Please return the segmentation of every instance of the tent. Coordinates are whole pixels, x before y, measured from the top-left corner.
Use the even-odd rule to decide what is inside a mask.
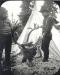
[[[43,23],[43,18],[42,13],[38,12],[39,10],[40,12],[41,7],[44,3],[44,1],[37,1],[35,4],[34,9],[32,9],[32,12],[26,24],[24,29],[21,34],[18,40],[16,41],[20,44],[21,44],[28,41],[27,40],[28,35],[32,28],[34,28],[34,24],[37,24],[37,26],[41,26]],[[39,7],[39,8],[38,9],[38,7]],[[29,28],[30,28],[30,29],[29,30]]]
[[[42,29],[41,28],[39,28],[31,32],[31,29],[33,29],[34,28],[34,24],[37,24],[37,26],[39,26],[43,24],[43,17],[42,14],[40,12],[38,12],[40,9],[39,10],[36,9],[38,3],[38,1],[37,4],[35,5],[34,10],[32,11],[31,15],[30,15],[29,20],[27,21],[27,24],[25,26],[24,30],[22,32],[19,38],[17,41],[19,44],[26,43],[26,42],[31,42],[32,41],[35,44],[38,40],[39,37],[42,37]],[[52,28],[52,35],[54,35],[52,36],[52,41],[50,42],[50,47],[49,47],[49,50],[50,52],[49,52],[49,58],[53,58],[57,60],[60,60],[60,46],[59,46],[60,45],[60,33],[54,27]],[[31,32],[30,36],[29,36],[29,40],[27,41],[27,38],[28,38],[28,34]],[[41,7],[42,5],[40,6]],[[42,4],[40,3],[40,4]],[[29,29],[30,28],[30,29]]]

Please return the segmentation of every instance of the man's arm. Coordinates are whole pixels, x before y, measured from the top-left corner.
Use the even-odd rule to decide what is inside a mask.
[[[60,23],[56,24],[53,26],[58,30],[60,30]]]

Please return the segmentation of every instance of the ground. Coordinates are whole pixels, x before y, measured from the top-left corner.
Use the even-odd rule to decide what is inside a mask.
[[[55,75],[56,71],[57,73],[60,67],[60,60],[56,60],[56,59],[49,58],[49,61],[47,62],[42,62],[43,57],[36,58],[36,56],[33,61],[34,65],[35,66],[29,67],[26,61],[26,63],[21,63],[23,56],[22,54],[18,54],[16,55],[13,49],[11,56],[12,65],[11,66],[11,71],[14,73],[11,75]],[[6,75],[10,75],[8,74],[6,74]],[[4,74],[4,75],[5,75],[5,74]]]
[[[53,59],[50,58],[48,62],[42,62],[42,58],[34,58],[33,63],[34,61],[34,66],[32,67],[30,67],[26,64],[28,63],[21,63],[22,57],[21,53],[20,55],[18,55],[12,59],[14,62],[13,64],[12,62],[12,71],[14,71],[14,75],[34,75],[35,72],[36,74],[37,75],[53,75],[59,70],[60,66],[60,61]]]

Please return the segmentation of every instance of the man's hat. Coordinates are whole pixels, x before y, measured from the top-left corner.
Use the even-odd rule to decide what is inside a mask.
[[[43,5],[40,11],[41,12],[49,12],[49,9],[47,7],[43,7]]]
[[[43,9],[39,12],[49,12],[49,10],[45,9],[43,11]]]

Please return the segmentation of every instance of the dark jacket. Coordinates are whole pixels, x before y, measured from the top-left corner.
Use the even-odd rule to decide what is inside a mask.
[[[42,30],[43,30],[44,35],[48,36],[49,35],[51,34],[51,30],[54,24],[58,23],[56,19],[52,17],[48,17],[46,21],[46,25],[44,25]]]
[[[11,34],[11,31],[10,22],[7,21],[9,20],[3,20],[5,21],[0,20],[0,37],[10,34]]]

